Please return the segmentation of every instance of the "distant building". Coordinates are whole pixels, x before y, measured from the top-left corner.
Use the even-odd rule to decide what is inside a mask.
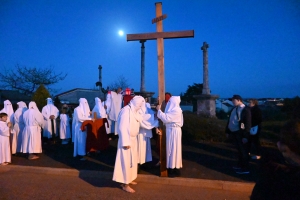
[[[14,90],[0,90],[0,104],[1,110],[3,107],[3,103],[5,100],[9,100],[12,104],[14,109],[17,109],[17,107],[16,103],[20,101],[22,101],[26,103],[28,106],[28,104],[31,100],[32,96],[29,96],[19,92],[20,91]]]
[[[222,110],[227,113],[228,112],[234,107],[231,101],[230,100],[226,100],[218,99],[216,101],[216,111],[220,111]]]
[[[72,105],[76,106],[79,105],[79,99],[82,98],[86,98],[89,104],[91,110],[92,110],[95,104],[95,97],[97,97],[101,99],[101,100],[105,100],[105,97],[102,91],[100,90],[90,89],[77,88],[70,90],[57,95],[54,97],[58,97],[61,103],[63,104]]]

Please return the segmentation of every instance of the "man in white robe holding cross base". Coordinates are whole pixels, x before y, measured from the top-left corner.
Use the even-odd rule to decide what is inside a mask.
[[[182,168],[182,132],[181,128],[183,125],[183,117],[182,110],[180,107],[180,97],[178,96],[172,96],[168,102],[165,109],[165,112],[160,111],[161,105],[159,105],[155,108],[158,110],[157,115],[158,118],[162,120],[162,121],[166,127],[166,167],[168,171],[169,176],[177,176],[181,175],[179,169]]]
[[[118,124],[118,129],[117,129],[119,137],[117,151],[113,176],[113,181],[122,183],[121,187],[125,191],[131,193],[136,192],[128,184],[138,184],[134,181],[137,177],[137,167],[138,163],[137,162],[138,158],[137,145],[137,135],[139,134],[140,122],[142,120],[142,116],[139,113],[139,111],[145,102],[144,98],[140,96],[135,96],[128,105],[127,105],[121,110],[117,120]]]

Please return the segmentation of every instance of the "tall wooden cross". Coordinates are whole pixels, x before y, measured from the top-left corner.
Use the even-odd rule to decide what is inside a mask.
[[[162,20],[168,17],[166,14],[162,15],[162,3],[160,2],[155,3],[156,11],[156,18],[152,19],[152,23],[156,23],[156,32],[150,33],[131,34],[127,34],[127,41],[157,40],[158,63],[158,86],[159,102],[164,104],[165,100],[165,88],[164,67],[164,42],[163,44],[164,39],[185,38],[194,37],[194,30],[183,31],[169,32],[163,32],[163,27]],[[164,128],[162,132],[162,136],[160,138],[160,163],[161,161],[160,167],[161,177],[165,177],[169,175],[168,174],[166,168],[166,133]]]

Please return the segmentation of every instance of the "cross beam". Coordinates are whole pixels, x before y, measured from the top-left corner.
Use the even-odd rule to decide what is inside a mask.
[[[132,34],[127,34],[127,41],[131,41],[148,40],[155,40],[159,38],[167,39],[184,38],[189,38],[194,37],[194,30],[189,30],[185,31],[167,32],[156,32],[150,33]]]

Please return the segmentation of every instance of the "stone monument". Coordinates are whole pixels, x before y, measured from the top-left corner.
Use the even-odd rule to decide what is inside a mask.
[[[202,94],[198,95],[194,95],[194,99],[195,97],[197,100],[197,114],[200,115],[210,117],[216,117],[216,107],[215,100],[220,97],[219,96],[210,94],[209,82],[208,67],[208,52],[209,44],[208,44],[205,42],[203,42],[203,47],[202,45],[201,49],[203,52],[203,85]]]
[[[146,40],[140,40],[141,46],[141,81],[140,92],[135,92],[136,95],[139,95],[145,97],[143,98],[148,98],[148,102],[151,104],[152,103],[151,98],[154,94],[154,92],[147,92],[145,88],[145,47],[144,42],[145,44]]]

